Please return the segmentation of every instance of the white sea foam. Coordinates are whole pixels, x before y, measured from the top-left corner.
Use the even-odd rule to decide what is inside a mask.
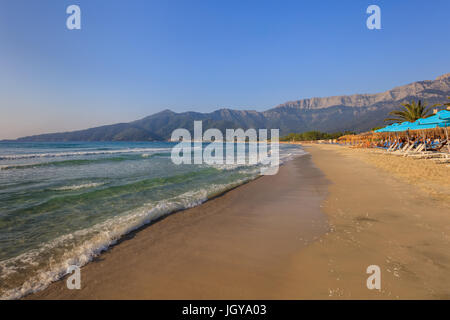
[[[104,183],[87,183],[85,184],[73,185],[58,187],[59,188],[54,188],[51,190],[58,191],[69,191],[82,189],[87,188],[91,188],[99,186],[104,185]]]
[[[19,159],[42,158],[60,157],[79,156],[94,155],[109,154],[130,153],[153,152],[170,151],[172,148],[132,148],[128,149],[107,150],[87,151],[68,152],[58,153],[46,153],[24,154],[0,155],[0,160],[14,160]]]
[[[284,163],[285,162],[293,159],[300,156],[303,156],[309,153],[304,150],[305,149],[298,148],[294,148],[296,149],[289,149],[289,151],[285,153],[280,152],[280,163]]]
[[[42,245],[38,248],[27,252],[8,260],[0,261],[0,278],[5,280],[12,276],[38,268],[38,271],[26,279],[21,286],[17,288],[0,291],[0,299],[17,299],[25,295],[45,289],[51,283],[59,279],[67,274],[67,268],[71,265],[83,266],[109,247],[117,242],[120,237],[167,214],[199,205],[207,200],[209,196],[215,195],[237,186],[250,179],[241,179],[231,183],[220,185],[211,185],[206,189],[187,192],[178,196],[155,203],[150,203],[120,216],[112,218],[86,229],[76,231],[58,238]],[[56,257],[52,255],[48,258],[49,252],[54,252],[57,248],[64,249],[62,256]]]
[[[220,170],[232,170],[244,168],[251,168],[257,166],[264,166],[260,159],[254,164],[248,164],[248,158],[244,157],[240,159],[240,160],[246,163],[242,164],[225,164],[227,163],[219,164],[212,164],[208,165]],[[280,150],[279,155],[280,165],[297,157],[302,156],[308,154],[306,151],[299,147],[300,148],[291,148],[287,150]],[[269,150],[267,154],[271,154],[271,150]]]

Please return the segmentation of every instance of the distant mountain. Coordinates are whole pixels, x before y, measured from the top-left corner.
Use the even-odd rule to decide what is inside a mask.
[[[360,94],[319,98],[313,98],[287,102],[264,112],[222,109],[209,113],[188,112],[178,113],[166,110],[136,121],[102,126],[89,129],[69,132],[44,134],[19,138],[18,141],[142,141],[165,140],[170,139],[172,131],[178,128],[185,128],[193,132],[193,120],[203,120],[203,130],[210,128],[217,128],[223,131],[228,128],[268,128],[279,128],[281,136],[293,132],[302,132],[312,130],[317,130],[329,132],[344,131],[367,131],[374,127],[381,126],[389,111],[398,108],[400,104],[415,99],[421,99],[429,104],[442,103],[450,96],[450,72],[433,80],[419,81],[377,94]]]

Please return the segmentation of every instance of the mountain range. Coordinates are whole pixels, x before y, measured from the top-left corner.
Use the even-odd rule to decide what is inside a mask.
[[[433,80],[420,81],[397,87],[382,93],[372,94],[359,94],[306,99],[287,102],[266,111],[261,112],[246,110],[221,109],[210,113],[188,112],[178,113],[166,110],[132,122],[107,125],[88,129],[69,132],[43,134],[19,138],[17,141],[45,141],[49,142],[58,141],[145,141],[166,140],[170,139],[172,131],[178,128],[185,128],[193,132],[193,120],[203,120],[203,130],[210,128],[217,128],[221,130],[241,128],[245,129],[252,128],[279,128],[281,136],[293,132],[299,133],[312,130],[331,132],[346,131],[363,132],[382,125],[389,111],[396,109],[403,103],[419,99],[430,104],[439,103],[444,103],[450,95],[450,72]]]

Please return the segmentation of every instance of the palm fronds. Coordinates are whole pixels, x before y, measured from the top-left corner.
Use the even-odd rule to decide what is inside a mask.
[[[421,118],[425,118],[431,115],[431,109],[437,105],[428,106],[420,100],[417,101],[419,102],[413,101],[409,103],[404,103],[400,105],[402,105],[402,109],[390,111],[389,114],[394,117],[387,118],[383,121],[389,121],[402,122],[406,121],[413,122]]]

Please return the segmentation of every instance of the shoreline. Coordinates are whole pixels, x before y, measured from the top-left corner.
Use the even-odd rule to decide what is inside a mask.
[[[82,290],[66,290],[64,280],[56,282],[43,291],[27,296],[26,299],[450,299],[450,281],[446,277],[450,268],[450,209],[444,198],[435,196],[432,188],[426,193],[423,184],[417,184],[396,167],[386,155],[363,154],[348,148],[332,145],[306,145],[305,149],[309,154],[287,162],[276,176],[264,176],[249,182],[197,207],[181,211],[139,231],[101,255],[94,261],[82,268]],[[366,268],[370,265],[377,265],[381,268],[382,290],[368,290]],[[407,170],[421,169],[420,161],[405,164]],[[441,184],[445,195],[447,185]]]
[[[209,299],[262,297],[267,299],[277,297],[272,292],[289,278],[277,274],[279,270],[287,267],[292,256],[301,248],[318,238],[328,230],[325,215],[320,212],[320,204],[326,194],[326,181],[320,171],[312,165],[309,155],[304,155],[287,162],[281,166],[278,174],[274,176],[263,176],[233,189],[198,206],[169,215],[157,222],[146,226],[125,236],[120,242],[81,268],[82,290],[68,290],[65,286],[65,278],[51,284],[47,289],[28,295],[25,299]],[[310,181],[302,188],[302,180]],[[303,214],[298,214],[301,205]],[[120,287],[120,293],[113,287]]]

